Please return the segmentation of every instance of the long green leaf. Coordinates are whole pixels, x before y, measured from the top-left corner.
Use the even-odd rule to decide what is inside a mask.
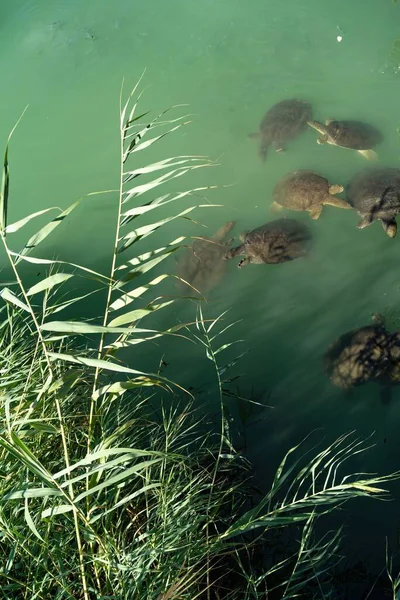
[[[73,277],[72,274],[61,273],[57,273],[48,277],[47,277],[33,286],[27,291],[27,295],[31,296],[41,292],[49,290]]]
[[[9,191],[9,176],[8,153],[8,143],[6,146],[3,162],[3,166],[1,186],[0,193],[0,230],[5,233],[7,224],[8,201]]]
[[[134,322],[169,305],[176,301],[174,300],[166,301],[167,302],[152,305],[148,308],[144,309],[138,309],[121,315],[112,320],[108,325],[110,327],[116,327],[130,323]]]
[[[150,235],[162,226],[180,217],[187,215],[198,207],[194,206],[188,208],[180,213],[171,217],[168,217],[151,224],[137,228],[137,229],[125,235],[122,239],[123,243],[118,250],[119,254],[124,251],[137,241]]]
[[[144,150],[173,132],[190,123],[185,121],[185,123],[181,123],[161,134],[142,142],[144,136],[149,130],[151,126],[147,126],[135,135],[128,148],[124,155],[124,164],[131,153]],[[176,120],[180,120],[183,118],[179,118]]]
[[[20,490],[8,493],[2,498],[6,501],[26,498],[37,498],[46,497],[59,496],[63,493],[57,489],[53,488],[45,487],[41,487],[39,488],[28,488],[24,490]]]
[[[14,294],[11,290],[7,288],[3,288],[0,292],[0,297],[1,297],[6,301],[28,312],[31,312],[29,307]]]
[[[2,178],[0,190],[0,231],[5,237],[6,233],[7,221],[8,207],[9,185],[9,169],[8,158],[9,144],[14,132],[19,124],[25,113],[28,107],[27,105],[13,127],[10,133],[9,133],[6,145],[4,157],[3,161]]]
[[[185,236],[180,236],[172,241],[166,246],[161,247],[155,250],[150,251],[134,257],[126,262],[117,267],[116,271],[128,269],[139,266],[156,256],[160,254],[165,255],[163,254],[166,250],[166,257],[169,256],[169,250],[174,249],[175,251],[175,246],[182,243],[186,238]]]
[[[187,166],[172,170],[169,172],[164,174],[157,178],[146,183],[140,184],[124,192],[124,198],[123,203],[127,202],[133,198],[136,198],[141,195],[165,183],[182,176],[189,172],[193,167]]]
[[[102,395],[109,394],[115,396],[120,396],[129,390],[141,388],[145,385],[142,378],[138,377],[137,379],[124,381],[120,381],[109,384],[101,387],[96,390],[93,395],[94,400],[98,400]]]
[[[59,260],[55,260],[45,259],[24,255],[10,251],[10,254],[18,259],[16,263],[20,260],[22,260],[32,264],[43,265],[65,265],[81,270],[94,276],[94,279],[98,279],[103,282],[108,282],[109,278],[102,274],[93,270],[74,263]]]
[[[113,448],[102,447],[100,450],[94,451],[75,463],[53,474],[53,479],[56,480],[64,477],[78,468],[91,466],[93,462],[105,459],[110,456],[125,454],[130,454],[133,458],[138,457],[152,456],[163,457],[164,453],[153,450],[144,450],[126,447],[111,447]]]
[[[115,290],[125,286],[126,283],[139,276],[142,275],[151,270],[160,263],[167,258],[168,258],[171,252],[175,252],[178,248],[174,248],[167,252],[163,255],[159,256],[145,262],[123,274],[117,281],[113,286]]]
[[[92,523],[96,522],[99,519],[112,512],[113,512],[125,504],[131,501],[141,495],[149,491],[154,489],[161,488],[162,484],[160,483],[154,483],[152,484],[146,485],[141,488],[133,493],[125,497],[120,500],[109,509],[101,512],[100,514],[96,514],[90,518],[89,522]]]
[[[204,161],[207,157],[198,156],[185,155],[168,158],[130,171],[124,172],[125,179],[124,180],[124,184],[139,176],[175,166],[186,164],[190,162],[195,162]]]
[[[72,334],[89,334],[118,333],[127,334],[132,333],[136,330],[132,327],[128,328],[91,325],[91,323],[70,321],[53,321],[42,324],[41,329],[43,331],[48,331]]]
[[[65,514],[73,511],[73,506],[68,504],[62,504],[64,505],[60,505],[54,506],[45,510],[41,512],[41,518],[46,518],[62,514]]]
[[[40,541],[44,543],[44,541],[42,537],[39,533],[36,527],[30,514],[28,502],[28,498],[25,498],[25,508],[24,513],[25,519],[28,525],[28,526],[32,532]]]
[[[153,460],[144,461],[113,476],[101,483],[88,490],[83,492],[75,497],[75,502],[79,502],[83,499],[116,484],[119,484],[128,479],[133,475],[137,474],[141,471],[146,469],[151,466],[161,462],[164,458],[151,459]]]
[[[83,199],[83,197],[76,201],[63,211],[54,219],[49,223],[42,228],[35,234],[30,238],[19,255],[24,256],[29,253],[51,234],[76,207],[80,204]],[[15,262],[18,263],[21,257]]]
[[[147,376],[147,374],[143,372],[132,369],[110,361],[100,359],[96,359],[82,356],[75,356],[68,354],[57,353],[53,352],[49,352],[49,357],[53,360],[60,360],[84,365],[93,367],[112,371],[138,375]]]
[[[7,233],[14,233],[23,227],[33,219],[37,217],[50,211],[57,210],[61,210],[56,207],[49,207],[51,208],[44,209],[31,214],[24,218],[9,225],[7,225],[6,230]]]
[[[127,306],[133,301],[141,296],[153,287],[157,286],[161,282],[169,276],[164,274],[157,277],[151,281],[146,285],[138,287],[131,291],[124,294],[118,299],[111,303],[110,307],[110,311],[115,311]]]

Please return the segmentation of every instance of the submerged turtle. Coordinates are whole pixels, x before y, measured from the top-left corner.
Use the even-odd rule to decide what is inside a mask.
[[[345,333],[328,348],[324,358],[327,372],[333,384],[343,389],[347,389],[358,386],[382,375],[388,364],[389,356],[390,334],[386,329],[382,317],[374,314],[373,318],[374,324]]]
[[[371,224],[373,221],[380,220],[384,230],[390,238],[396,237],[397,231],[396,215],[400,212],[400,169],[394,168],[375,168],[365,170],[355,175],[348,185],[347,192],[347,197],[349,201],[362,217],[357,226],[359,228],[364,228]]]
[[[275,104],[266,114],[260,124],[258,133],[249,134],[251,138],[261,137],[259,151],[260,157],[265,160],[268,149],[271,145],[275,148],[276,152],[284,150],[286,142],[294,138],[307,128],[307,123],[312,117],[312,109],[310,104],[305,101],[293,99],[288,99]]]
[[[318,219],[323,209],[323,205],[328,204],[341,208],[348,209],[353,208],[344,199],[336,198],[333,195],[344,191],[343,185],[330,184],[326,178],[309,170],[298,170],[289,174],[277,183],[273,191],[274,201],[272,206],[277,210],[283,207],[298,211],[303,210],[309,211],[311,218]]]
[[[382,141],[383,137],[380,131],[368,124],[360,121],[352,120],[347,120],[339,121],[332,119],[328,119],[324,125],[316,121],[309,120],[308,125],[317,131],[322,135],[316,140],[320,144],[327,143],[333,145],[355,150],[369,160],[377,160],[377,154],[372,149]]]
[[[224,241],[227,235],[235,225],[235,221],[231,221],[224,224],[211,238],[205,237],[200,237],[195,240],[191,246],[187,248],[178,263],[178,274],[181,280],[182,287],[187,291],[187,287],[186,282],[196,289],[203,293],[210,291],[219,281],[222,277],[226,269],[226,264],[223,260],[227,247],[232,240]]]
[[[245,255],[245,258],[239,262],[238,267],[240,268],[251,263],[258,263],[275,264],[290,261],[307,254],[310,248],[312,239],[311,232],[307,226],[296,220],[283,218],[272,221],[251,231],[243,233],[241,237],[243,242],[240,246],[230,249],[225,256],[226,259],[231,259],[236,256]]]

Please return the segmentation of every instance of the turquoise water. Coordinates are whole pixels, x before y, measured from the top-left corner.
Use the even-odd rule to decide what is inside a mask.
[[[390,51],[400,29],[400,8],[388,0],[361,2],[302,0],[257,0],[247,4],[236,0],[148,2],[92,0],[3,0],[0,12],[2,79],[0,137],[3,141],[25,106],[30,105],[13,139],[11,153],[12,177],[10,221],[49,206],[65,207],[88,191],[116,188],[118,181],[118,101],[123,76],[129,89],[146,67],[142,108],[157,111],[182,102],[194,123],[161,144],[150,158],[202,153],[221,165],[198,174],[195,185],[220,185],[197,200],[224,205],[220,208],[198,211],[194,217],[213,232],[225,221],[236,219],[236,233],[262,224],[275,216],[269,209],[272,189],[279,178],[292,169],[313,168],[335,183],[346,184],[354,173],[367,165],[361,156],[338,148],[317,145],[315,132],[309,131],[291,143],[286,154],[269,154],[266,163],[259,162],[256,142],[248,139],[269,107],[283,98],[298,97],[312,102],[316,118],[363,119],[380,128],[386,137],[379,150],[380,164],[395,167],[399,160],[399,63]],[[399,239],[389,240],[378,223],[362,231],[356,229],[357,214],[325,206],[321,219],[312,223],[307,214],[291,213],[311,226],[316,242],[310,259],[276,266],[252,265],[240,271],[233,260],[219,286],[214,289],[204,310],[209,318],[229,309],[228,318],[240,321],[228,339],[243,339],[239,352],[249,350],[236,367],[242,393],[262,389],[271,407],[250,432],[249,452],[261,481],[266,485],[282,454],[313,429],[319,428],[328,440],[353,429],[366,436],[375,431],[376,448],[360,463],[360,468],[383,473],[398,468],[398,425],[400,418],[400,390],[394,389],[390,405],[381,403],[379,386],[372,384],[358,389],[349,397],[331,385],[323,371],[321,358],[328,345],[346,330],[368,324],[372,312],[397,311],[400,302]],[[41,252],[104,267],[111,244],[110,220],[115,219],[115,199],[112,194],[86,199]],[[160,353],[164,351],[169,376],[186,386],[203,387],[203,397],[214,403],[212,373],[199,347],[173,340],[129,357],[140,368],[157,369]],[[397,503],[382,505],[364,503],[353,519],[357,525],[349,530],[349,550],[361,543],[365,555],[384,565],[384,538],[398,528]],[[182,302],[152,321],[149,326],[165,326],[194,318],[193,303]],[[204,230],[186,221],[176,221],[157,237],[158,246],[179,235],[204,235]],[[173,286],[166,284],[163,294],[177,293]],[[16,249],[26,237],[21,235],[15,241]],[[173,258],[168,270],[175,271]]]

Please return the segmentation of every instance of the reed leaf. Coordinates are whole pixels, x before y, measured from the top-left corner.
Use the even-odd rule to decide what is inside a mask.
[[[43,279],[39,282],[27,290],[27,296],[31,296],[41,292],[50,290],[73,277],[73,274],[60,273],[52,275]]]

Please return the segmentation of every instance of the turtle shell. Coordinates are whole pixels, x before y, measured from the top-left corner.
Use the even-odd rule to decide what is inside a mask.
[[[244,239],[244,254],[252,258],[252,262],[271,264],[275,264],[290,261],[305,255],[308,252],[312,238],[310,229],[302,223],[294,219],[288,219],[285,218],[272,221],[247,233]]]
[[[400,169],[394,168],[370,168],[362,171],[355,175],[350,182],[347,188],[346,198],[353,207],[362,215],[370,216],[371,220],[386,219],[390,219],[396,216],[400,211]]]
[[[389,359],[389,353],[388,349],[390,338],[388,333],[383,325],[378,324],[364,327],[345,333],[329,347],[324,357],[326,370],[333,384],[343,389],[347,389],[360,385],[381,375]]]
[[[400,383],[400,332],[396,332],[389,335],[389,345],[388,349],[389,355],[389,360],[384,370],[384,377],[393,383]]]
[[[312,117],[312,109],[310,104],[305,101],[294,99],[288,99],[275,104],[265,115],[260,124],[260,130],[263,142],[265,146],[272,144],[279,145],[283,144],[287,141],[294,138],[307,128],[307,123]]]
[[[320,203],[326,198],[329,193],[329,183],[327,179],[309,170],[298,170],[289,174],[280,181],[275,187],[273,193],[274,200],[280,205],[295,210],[307,210],[312,206]]]
[[[332,142],[339,146],[359,150],[366,150],[371,149],[381,142],[383,138],[381,132],[374,127],[364,122],[353,120],[338,121],[334,120],[327,125],[327,129],[328,135],[332,138]]]

